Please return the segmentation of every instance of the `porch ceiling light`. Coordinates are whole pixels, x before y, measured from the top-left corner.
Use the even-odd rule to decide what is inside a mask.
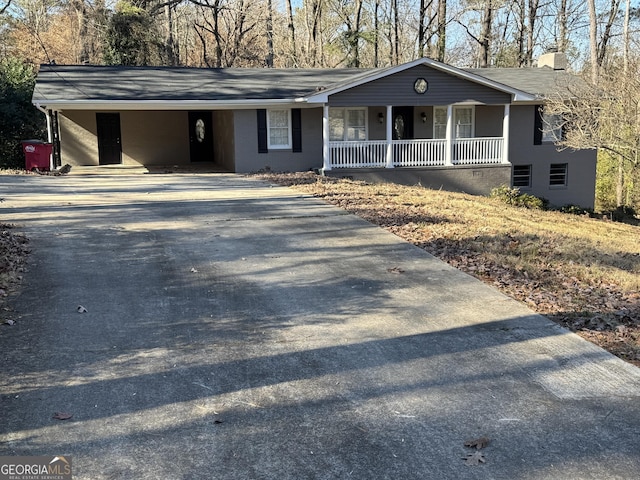
[[[382,124],[384,123],[384,115],[381,111],[378,115],[378,121],[381,125]]]

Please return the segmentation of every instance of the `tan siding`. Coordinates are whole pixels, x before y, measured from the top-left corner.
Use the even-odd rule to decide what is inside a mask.
[[[160,165],[169,165],[189,163],[188,113],[180,111],[125,111],[120,113],[121,119],[121,127],[123,158],[123,164]]]
[[[95,112],[91,111],[65,111],[59,115],[59,121],[61,148],[61,160],[63,164],[68,164],[77,166],[86,165],[98,165],[98,151],[96,119]]]

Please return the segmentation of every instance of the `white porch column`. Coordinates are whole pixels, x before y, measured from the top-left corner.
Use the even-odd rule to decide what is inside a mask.
[[[510,112],[510,104],[505,104],[504,107],[503,126],[503,130],[502,134],[503,138],[503,148],[502,163],[506,164],[510,163],[509,160],[509,134]]]
[[[446,132],[445,155],[445,165],[449,166],[453,165],[453,106],[448,104],[447,109],[447,117]]]
[[[392,129],[393,122],[392,115],[392,106],[388,105],[386,108],[386,168],[394,168],[393,161],[393,146],[392,142],[393,138]]]
[[[329,108],[328,104],[323,104],[323,119],[322,123],[323,127],[323,171],[327,171],[331,170],[331,154],[329,144],[330,135],[329,112]]]

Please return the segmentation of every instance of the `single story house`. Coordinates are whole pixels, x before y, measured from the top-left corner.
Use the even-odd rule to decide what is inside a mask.
[[[375,69],[260,69],[41,65],[32,102],[47,115],[55,164],[86,165],[118,164],[151,166],[211,162],[226,170],[240,173],[256,171],[268,167],[273,171],[299,171],[315,169],[329,175],[420,185],[486,195],[493,187],[508,183],[557,205],[574,204],[593,208],[595,187],[596,151],[558,151],[553,142],[554,118],[544,118],[544,95],[566,85],[573,77],[563,69],[566,63],[562,54],[548,54],[540,58],[538,68],[508,69],[461,69],[426,58],[397,66]]]

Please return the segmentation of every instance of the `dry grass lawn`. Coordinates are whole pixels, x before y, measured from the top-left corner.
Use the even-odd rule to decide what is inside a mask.
[[[496,199],[389,184],[371,184],[321,177],[309,172],[293,174],[260,174],[260,178],[308,193],[340,207],[388,230],[458,268],[494,286],[533,309],[626,360],[640,367],[640,227],[556,212],[532,210],[509,206]]]

